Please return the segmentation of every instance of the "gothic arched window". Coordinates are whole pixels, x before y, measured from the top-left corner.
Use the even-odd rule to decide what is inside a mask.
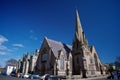
[[[93,63],[93,60],[91,56],[90,59],[90,63]]]
[[[70,56],[70,66],[69,64],[71,70],[72,68],[72,58]]]
[[[98,62],[97,57],[95,53],[94,57],[96,69],[98,72],[99,70]]]
[[[60,69],[63,70],[64,70],[64,56],[62,54],[60,57]]]
[[[48,51],[45,47],[42,51],[41,56],[42,57],[41,60],[42,62],[46,62],[48,57]]]

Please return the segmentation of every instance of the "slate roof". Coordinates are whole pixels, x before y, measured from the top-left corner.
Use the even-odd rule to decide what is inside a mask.
[[[65,59],[67,59],[67,56],[68,58],[70,51],[71,53],[72,47],[72,46],[65,44],[64,43],[53,40],[46,38],[45,39],[47,40],[49,47],[51,47],[52,50],[54,55],[55,55],[56,58],[58,58],[59,51],[62,49],[62,50],[65,55]]]

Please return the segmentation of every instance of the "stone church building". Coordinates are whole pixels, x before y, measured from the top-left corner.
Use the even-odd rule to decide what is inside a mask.
[[[39,50],[36,50],[35,54],[33,53],[28,53],[24,54],[22,58],[18,60],[17,67],[17,72],[20,73],[25,74],[34,73],[35,71],[36,62],[39,54]]]
[[[85,77],[96,76],[104,74],[103,67],[102,63],[101,62],[94,46],[91,46],[89,45],[84,33],[82,27],[79,16],[77,9],[76,12],[76,26],[74,38],[72,46],[65,44],[61,42],[56,41],[49,39],[46,36],[44,39],[42,45],[40,49],[40,53],[37,60],[36,67],[36,72],[40,74],[51,74],[64,76],[69,75],[79,75],[81,77]]]

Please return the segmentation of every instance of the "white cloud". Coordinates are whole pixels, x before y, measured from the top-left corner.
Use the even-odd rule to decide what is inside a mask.
[[[7,53],[8,52],[4,52],[0,51],[0,55],[6,55]]]
[[[20,47],[24,47],[24,45],[22,44],[13,44],[13,46]]]
[[[34,30],[30,30],[30,39],[37,40],[38,40],[38,39],[35,34]]]
[[[5,46],[4,45],[0,45],[0,50],[6,50],[9,49]]]
[[[0,35],[0,51],[11,51],[11,49],[8,49],[7,46],[3,45],[3,43],[8,41],[8,39],[2,35]],[[0,54],[7,54],[4,52],[0,52]]]
[[[31,35],[30,38],[34,40],[38,40],[39,39],[35,36]]]
[[[11,48],[14,50],[18,50],[18,48],[14,47],[15,48]]]
[[[8,49],[6,46],[2,45],[0,45],[0,51],[10,51],[8,52],[14,51],[12,49]]]
[[[32,30],[30,30],[30,33],[34,33],[34,31]]]
[[[3,45],[1,44],[5,42],[8,41],[8,39],[1,35],[0,36],[0,45]]]

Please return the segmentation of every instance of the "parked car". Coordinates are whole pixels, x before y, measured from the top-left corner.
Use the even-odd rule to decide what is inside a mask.
[[[24,74],[26,75],[21,75],[21,78],[29,78],[30,75],[28,74]]]
[[[55,75],[46,74],[42,76],[40,80],[61,80],[63,78],[56,75]]]
[[[40,79],[42,77],[36,74],[32,74],[28,77],[31,79]]]
[[[11,73],[10,75],[11,77],[15,77],[15,73]]]
[[[48,80],[48,78],[50,75],[51,74],[47,74],[43,75],[40,79],[41,80]]]
[[[48,80],[61,80],[62,78],[58,76],[54,75],[50,75],[48,78]]]
[[[15,76],[16,77],[20,77],[20,73],[16,73]]]

